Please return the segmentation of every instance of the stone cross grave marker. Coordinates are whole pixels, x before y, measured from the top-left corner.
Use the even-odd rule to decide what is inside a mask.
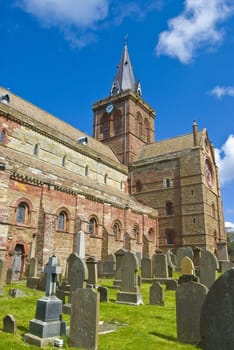
[[[45,267],[46,279],[46,296],[56,295],[57,278],[57,274],[61,274],[61,266],[59,266],[58,259],[58,258],[59,257],[53,256],[49,258],[49,262],[48,263]]]

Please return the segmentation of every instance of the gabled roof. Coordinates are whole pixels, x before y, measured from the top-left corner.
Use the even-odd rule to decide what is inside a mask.
[[[180,136],[173,138],[167,139],[143,146],[136,161],[139,161],[148,159],[165,155],[166,154],[174,153],[180,151],[187,149],[190,149],[194,147],[194,144],[193,133],[191,133],[181,136]],[[199,143],[200,145],[202,135],[204,132],[204,130],[198,132],[198,137]]]
[[[141,90],[140,83],[136,81],[134,76],[133,69],[130,59],[130,56],[129,56],[127,44],[125,42],[124,46],[119,66],[118,67],[117,73],[114,80],[112,84],[111,93],[111,95],[115,95],[121,92],[122,91],[131,90],[141,96]]]

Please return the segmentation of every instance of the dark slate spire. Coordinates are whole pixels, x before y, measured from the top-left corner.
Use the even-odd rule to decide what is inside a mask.
[[[129,89],[130,89],[134,92],[140,96],[142,95],[140,83],[136,81],[134,75],[133,70],[130,59],[126,42],[125,42],[120,62],[116,76],[112,84],[111,93],[111,95],[115,95],[120,93],[121,91],[125,91]]]

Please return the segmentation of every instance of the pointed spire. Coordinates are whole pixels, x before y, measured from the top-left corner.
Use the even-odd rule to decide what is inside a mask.
[[[140,83],[136,81],[134,75],[132,66],[129,55],[128,50],[127,44],[125,38],[124,46],[119,66],[118,67],[117,73],[115,78],[112,84],[111,93],[111,95],[115,95],[121,92],[121,91],[125,91],[129,89],[136,93],[140,96],[142,95]]]

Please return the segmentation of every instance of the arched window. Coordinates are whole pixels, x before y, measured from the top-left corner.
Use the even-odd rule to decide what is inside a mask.
[[[119,222],[114,222],[113,227],[113,233],[115,237],[115,239],[120,239],[121,237],[121,227]]]
[[[139,124],[139,135],[137,135],[141,138],[145,137],[144,136],[143,124],[143,120],[141,115],[140,112],[138,116]]]
[[[150,124],[148,119],[145,119],[144,122],[145,136],[145,140],[148,144],[150,141]]]
[[[60,211],[58,215],[57,228],[58,231],[68,231],[68,225],[69,221],[68,219],[68,215],[66,211],[62,210],[63,211]]]
[[[6,131],[5,130],[1,130],[0,135],[0,142],[1,144],[5,144],[6,140]]]
[[[148,231],[148,236],[150,240],[153,240],[154,238],[154,229],[152,228],[151,227]]]
[[[166,211],[166,215],[169,216],[174,214],[174,206],[172,202],[168,201],[168,203],[167,201],[165,207]]]
[[[33,154],[37,156],[39,155],[39,144],[35,144],[34,147],[34,149]]]
[[[142,191],[142,184],[140,180],[137,180],[136,183],[136,192],[138,193]]]
[[[175,231],[172,229],[167,229],[165,232],[166,241],[167,245],[171,245],[175,244]]]
[[[30,213],[28,204],[25,202],[21,202],[18,204],[17,211],[16,221],[18,224],[22,224],[26,225],[29,224],[30,215],[29,215]]]
[[[113,119],[114,125],[114,135],[118,135],[121,134],[122,130],[122,115],[120,111],[118,110],[114,112],[114,121]]]
[[[91,217],[89,221],[89,234],[92,236],[96,236],[97,234],[97,222],[96,218],[92,217]]]

